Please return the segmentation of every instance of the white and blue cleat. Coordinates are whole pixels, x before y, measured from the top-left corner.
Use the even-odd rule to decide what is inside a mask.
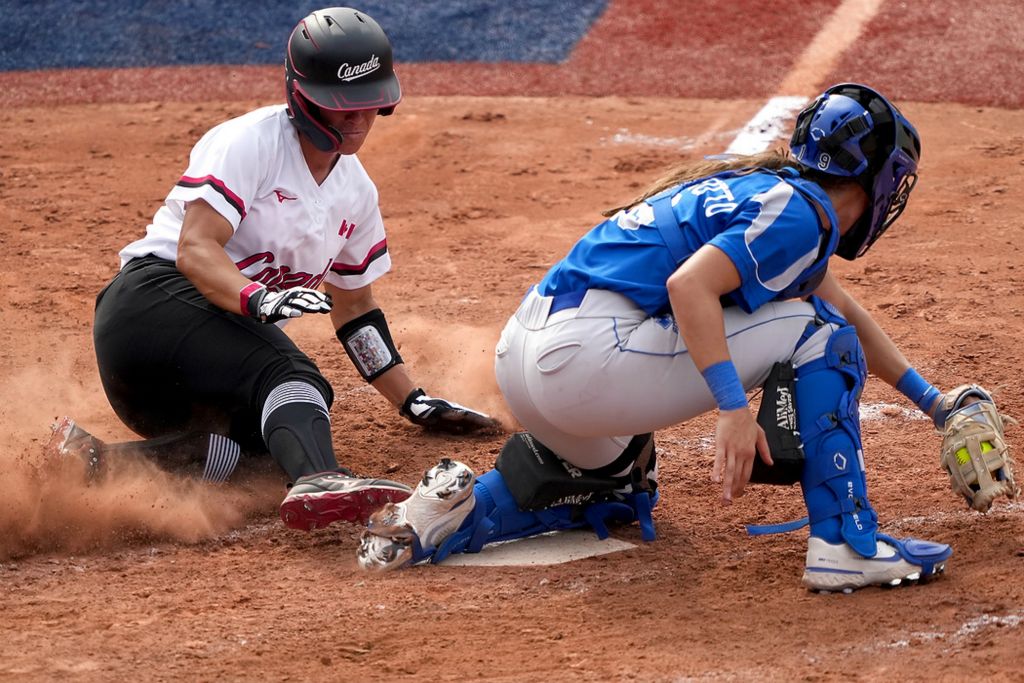
[[[367,530],[363,532],[357,552],[357,562],[362,569],[380,571],[393,570],[429,559],[441,543],[459,529],[474,507],[473,489],[475,481],[474,471],[463,463],[446,458],[437,465],[427,470],[411,496],[402,502],[388,504],[370,516]]]
[[[878,533],[876,555],[869,558],[861,556],[845,543],[831,544],[814,535],[809,538],[803,582],[809,590],[824,592],[841,591],[845,593],[868,586],[898,586],[904,583],[924,582],[944,572],[948,559],[952,554],[952,548],[945,544],[911,538],[900,540]]]

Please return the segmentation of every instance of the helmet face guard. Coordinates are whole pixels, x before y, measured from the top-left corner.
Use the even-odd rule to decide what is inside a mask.
[[[895,221],[905,209],[909,196],[917,181],[916,160],[898,148],[886,160],[881,169],[876,172],[871,190],[868,194],[871,204],[854,228],[841,238],[837,253],[850,260],[862,256],[870,247]]]
[[[857,180],[868,196],[869,204],[863,215],[840,240],[836,254],[849,260],[862,256],[903,211],[917,179],[917,168],[920,155],[920,139],[915,129],[896,107],[874,90],[860,84],[840,84],[828,89],[799,115],[791,142],[791,150],[795,159],[805,167],[823,173]]]
[[[342,135],[326,122],[319,110],[344,111],[376,110],[382,115],[390,115],[401,99],[401,88],[393,67],[392,48],[386,35],[377,23],[366,14],[350,8],[339,7],[319,10],[304,18],[293,30],[288,42],[285,63],[286,100],[291,121],[321,151],[338,152],[342,141]]]

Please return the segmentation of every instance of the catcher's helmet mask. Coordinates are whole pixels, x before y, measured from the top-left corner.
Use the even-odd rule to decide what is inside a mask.
[[[342,141],[342,134],[326,122],[319,110],[343,111],[378,110],[379,115],[390,115],[401,99],[401,88],[394,70],[391,44],[381,27],[368,15],[350,8],[338,7],[315,11],[299,22],[290,34],[285,57],[285,84],[289,118],[300,133],[306,135],[316,148],[325,152],[338,152]]]
[[[916,130],[894,105],[875,90],[860,84],[844,83],[830,87],[798,115],[790,145],[793,156],[803,166],[818,173],[856,179],[868,196],[869,207],[855,224],[840,240],[836,253],[849,260],[862,256],[904,210],[910,193],[917,181],[917,168],[920,156],[920,140]]]

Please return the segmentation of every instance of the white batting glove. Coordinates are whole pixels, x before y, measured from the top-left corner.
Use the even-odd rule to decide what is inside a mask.
[[[455,434],[465,434],[480,431],[490,432],[500,430],[500,423],[490,416],[445,399],[435,398],[428,395],[421,389],[416,389],[405,399],[399,413],[411,422],[432,431],[439,431]]]
[[[332,307],[332,302],[330,296],[317,290],[299,287],[276,292],[269,292],[264,286],[249,294],[246,304],[246,311],[249,316],[265,323],[274,323],[284,319],[296,318],[306,313],[328,313]]]

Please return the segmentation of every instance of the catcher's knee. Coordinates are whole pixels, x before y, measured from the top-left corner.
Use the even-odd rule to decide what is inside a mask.
[[[480,551],[485,544],[527,537],[555,530],[590,527],[603,539],[609,535],[607,525],[612,522],[626,523],[639,522],[644,540],[654,540],[654,530],[651,511],[657,500],[656,484],[652,476],[656,469],[652,434],[636,436],[625,451],[634,466],[624,476],[610,476],[601,470],[587,471],[573,467],[526,433],[518,433],[509,438],[502,450],[494,469],[477,478],[474,488],[475,507],[457,532],[444,541],[432,557],[431,562],[439,562],[452,553]]]
[[[865,557],[876,553],[875,533],[878,519],[867,498],[859,419],[859,399],[867,374],[866,363],[856,331],[832,310],[824,310],[829,315],[819,333],[828,335],[820,356],[796,367],[796,404],[797,420],[805,454],[805,465],[801,480],[812,533],[832,543],[845,542]]]
[[[580,505],[605,499],[617,492],[624,493],[647,491],[653,493],[657,486],[657,468],[653,434],[645,434],[634,436],[618,458],[605,466],[595,469],[581,469],[564,460],[527,432],[521,432],[510,436],[498,456],[495,468],[502,472],[510,489],[523,509],[541,509],[566,504]]]

